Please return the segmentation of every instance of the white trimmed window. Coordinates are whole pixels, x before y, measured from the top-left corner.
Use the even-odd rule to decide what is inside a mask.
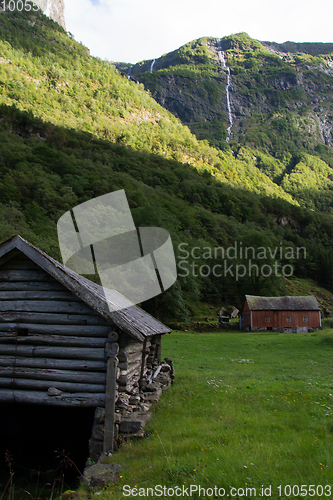
[[[306,316],[303,317],[303,322],[308,322],[308,317]]]
[[[270,317],[268,316],[265,317],[265,322],[270,322]]]
[[[289,316],[287,316],[286,319],[287,322],[291,322],[291,317]]]

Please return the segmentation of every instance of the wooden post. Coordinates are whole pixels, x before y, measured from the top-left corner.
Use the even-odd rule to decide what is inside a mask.
[[[106,390],[105,413],[104,431],[103,452],[107,453],[114,451],[114,422],[115,406],[116,384],[117,359],[112,358],[107,361],[107,369]]]
[[[162,363],[161,362],[161,335],[159,335],[156,342],[157,344],[156,355],[158,364]]]
[[[147,340],[145,337],[143,344],[142,353],[141,364],[140,377],[139,381],[140,389],[143,382],[144,373],[146,354],[146,350]]]

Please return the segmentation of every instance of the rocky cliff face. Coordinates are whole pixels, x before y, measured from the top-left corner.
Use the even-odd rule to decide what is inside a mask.
[[[51,18],[65,29],[66,29],[64,16],[65,2],[64,0],[34,0],[34,3],[42,10],[44,14]]]
[[[231,83],[229,90],[230,103],[234,121],[232,129],[234,142],[258,146],[263,145],[269,149],[275,135],[285,136],[292,146],[296,136],[299,144],[314,147],[318,144],[333,146],[333,44],[297,44],[290,42],[279,44],[254,40],[243,33],[218,40],[211,38],[203,38],[189,43],[175,51],[155,60],[152,71],[151,61],[145,61],[126,68],[126,74],[130,74],[132,79],[142,82],[156,100],[175,115],[202,139],[207,138],[213,146],[225,147],[226,131],[228,124],[228,115],[226,89],[227,81],[227,72],[220,64],[218,50],[220,44],[223,51],[226,64],[230,69]],[[285,149],[285,144],[281,144],[281,148]]]

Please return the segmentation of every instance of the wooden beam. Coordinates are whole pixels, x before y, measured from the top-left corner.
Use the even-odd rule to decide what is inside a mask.
[[[162,363],[161,362],[161,335],[159,335],[155,337],[156,339],[157,348],[156,351],[156,355],[158,364]]]
[[[68,363],[75,359],[88,360],[105,360],[105,350],[101,348],[67,347],[52,347],[44,346],[14,345],[4,345],[0,344],[0,354],[18,356],[26,356],[48,358],[60,358],[69,360]]]
[[[42,324],[59,325],[63,324],[68,325],[85,325],[90,326],[97,325],[112,326],[112,324],[99,315],[83,314],[73,314],[51,313],[46,314],[38,312],[4,311],[6,312],[0,312],[0,323],[13,322],[37,324]]]
[[[78,313],[89,314],[94,314],[93,310],[83,302],[54,301],[42,300],[24,300],[8,301],[10,300],[0,302],[0,312],[16,311],[29,312],[59,313],[80,314]]]
[[[17,345],[26,344],[55,346],[74,347],[88,347],[90,348],[105,347],[108,338],[96,338],[67,336],[45,335],[32,335],[18,336],[13,333],[0,333],[0,344],[13,344]]]
[[[20,367],[16,365],[10,365],[12,366],[0,367],[0,377],[8,377],[17,379],[20,378],[64,382],[75,382],[93,384],[101,384],[106,385],[106,372],[96,372],[68,370],[52,369],[48,368]]]
[[[0,282],[0,291],[18,291],[33,290],[37,291],[39,290],[52,291],[60,290],[58,291],[64,290],[68,290],[62,284],[54,280],[50,281],[45,281],[23,282],[10,282],[8,281]]]
[[[71,393],[103,393],[105,390],[105,384],[86,384],[82,383],[66,382],[43,380],[28,379],[18,378],[12,378],[0,377],[0,388],[24,389],[31,390],[41,390],[46,391],[50,388],[53,387],[59,390]]]
[[[96,372],[94,371],[102,372],[106,372],[106,360],[97,361],[95,360],[62,359],[40,358],[34,358],[15,355],[16,356],[4,355],[0,357],[0,371],[2,366],[6,367],[8,366],[53,369],[78,370]]]
[[[41,291],[31,290],[16,291],[10,290],[0,290],[0,301],[12,300],[10,301],[19,300],[62,300],[69,301],[80,302],[80,299],[71,292],[67,290],[54,290],[56,291],[39,290]]]
[[[111,359],[108,359],[107,366],[106,394],[105,405],[105,414],[104,431],[103,452],[108,453],[114,451],[114,430],[115,421],[114,423],[116,392],[116,381],[117,363],[117,359]]]
[[[50,325],[22,323],[11,323],[8,322],[4,323],[0,323],[0,334],[8,332],[17,333],[18,329],[27,329],[29,334],[38,334],[55,335],[66,336],[99,337],[108,339],[108,335],[111,331],[113,327],[106,325]],[[117,340],[116,336],[113,337]]]
[[[139,386],[141,386],[143,382],[145,367],[146,355],[147,343],[147,339],[146,337],[143,343],[141,359],[141,365],[139,382]]]
[[[49,396],[47,392],[37,391],[30,391],[7,389],[2,388],[0,391],[0,402],[30,403],[35,404],[42,404],[55,406],[84,407],[90,407],[105,406],[105,393],[98,393],[94,394],[84,393],[76,393],[72,394],[68,393],[64,393],[58,396]]]

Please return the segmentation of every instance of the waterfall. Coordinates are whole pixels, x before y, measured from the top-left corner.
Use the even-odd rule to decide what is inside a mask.
[[[229,123],[229,127],[227,128],[228,136],[226,140],[228,144],[231,138],[232,140],[233,135],[231,131],[234,122],[233,119],[231,111],[230,96],[231,77],[230,72],[230,68],[226,65],[224,53],[222,49],[222,40],[221,40],[217,42],[217,47],[219,60],[222,68],[226,70],[227,74],[227,81],[226,90],[227,104]]]
[[[127,76],[128,80],[132,79],[131,78],[132,65],[129,69]]]
[[[49,0],[47,0],[46,5],[46,7],[44,13],[46,16],[50,17],[50,4]]]
[[[150,72],[153,72],[153,69],[156,59],[154,59],[151,64],[150,68]]]

